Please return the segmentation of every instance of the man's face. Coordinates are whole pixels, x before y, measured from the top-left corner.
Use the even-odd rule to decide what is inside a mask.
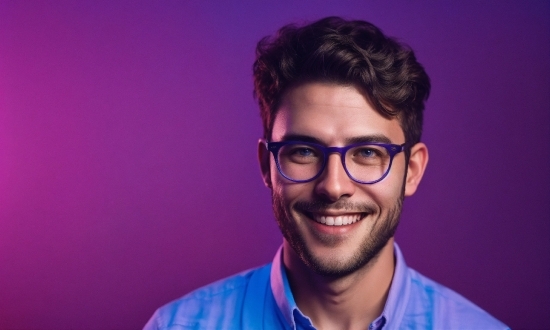
[[[269,165],[264,164],[263,170],[265,182],[271,186],[275,216],[286,241],[304,263],[319,274],[331,276],[345,276],[366,265],[392,238],[399,220],[403,197],[406,166],[404,152],[395,156],[390,172],[384,180],[374,184],[358,184],[347,176],[337,152],[330,155],[324,172],[315,180],[305,183],[297,183],[287,180],[279,174],[272,156],[264,154],[264,163],[269,156]],[[386,119],[373,109],[363,94],[356,87],[321,83],[308,83],[290,90],[284,96],[274,122],[271,141],[302,140],[315,141],[321,145],[342,147],[361,140],[372,140],[385,143],[402,144],[406,141],[397,119]],[[333,217],[336,223],[342,222],[351,224],[329,226],[321,223],[321,217]]]

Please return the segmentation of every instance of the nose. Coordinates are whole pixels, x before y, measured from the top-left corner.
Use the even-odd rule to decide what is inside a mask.
[[[356,186],[354,181],[348,176],[342,164],[341,157],[338,153],[334,153],[328,156],[327,163],[323,172],[320,177],[316,180],[315,193],[321,196],[329,202],[335,202],[343,197],[351,197],[355,191]]]

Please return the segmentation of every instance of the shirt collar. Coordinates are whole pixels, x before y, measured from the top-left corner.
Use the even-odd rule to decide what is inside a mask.
[[[276,254],[272,263],[270,278],[271,287],[276,303],[288,324],[294,329],[296,328],[295,321],[293,315],[295,310],[299,311],[290,288],[282,260],[282,251],[283,247],[281,244]]]
[[[410,289],[410,282],[408,279],[408,269],[403,256],[397,244],[394,242],[395,269],[394,274],[384,309],[381,316],[385,317],[387,323],[393,325],[388,327],[387,329],[397,329],[405,313],[406,306],[409,299]]]
[[[393,328],[399,325],[404,314],[409,295],[409,281],[407,281],[407,266],[398,245],[394,243],[395,268],[388,296],[382,314],[373,322],[369,328],[376,329],[380,329],[386,324],[392,324],[394,327],[388,327],[387,329]],[[278,250],[274,258],[271,269],[270,280],[271,289],[275,300],[278,307],[286,321],[295,329],[296,320],[295,322],[293,315],[297,315],[306,319],[301,321],[310,321],[299,310],[292,294],[284,266],[282,260],[282,245]]]

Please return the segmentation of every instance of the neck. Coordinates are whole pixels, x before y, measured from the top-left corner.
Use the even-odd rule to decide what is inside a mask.
[[[394,258],[393,237],[388,242],[378,255],[362,268],[347,276],[336,278],[323,276],[316,273],[303,263],[299,257],[285,240],[283,250],[283,258],[292,292],[296,302],[301,311],[310,318],[315,326],[320,329],[366,329],[382,313],[392,280],[395,266]]]

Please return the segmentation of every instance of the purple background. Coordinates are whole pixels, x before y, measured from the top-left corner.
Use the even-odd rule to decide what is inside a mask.
[[[427,105],[424,139],[430,149],[430,165],[418,193],[406,201],[397,239],[410,266],[463,294],[513,328],[550,328],[550,1],[444,1],[415,3],[411,1],[288,1],[193,4],[174,1],[58,1],[44,2],[0,1],[0,329],[133,329],[142,327],[157,307],[209,282],[269,262],[282,239],[271,212],[269,192],[261,183],[255,152],[261,132],[258,110],[252,96],[251,68],[256,41],[287,23],[337,15],[368,20],[412,46],[432,79],[433,91]]]

